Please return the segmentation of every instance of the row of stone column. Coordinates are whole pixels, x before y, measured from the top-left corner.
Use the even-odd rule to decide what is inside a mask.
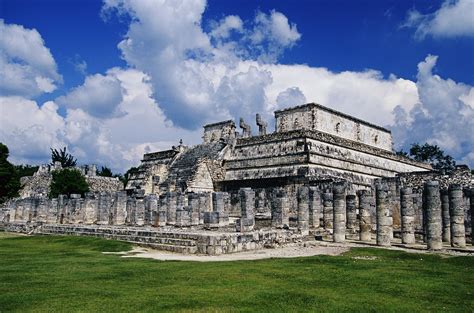
[[[429,181],[424,185],[422,201],[425,238],[428,248],[434,250],[441,249],[443,241],[450,243],[454,247],[466,247],[466,240],[464,218],[464,211],[463,192],[461,186],[453,184],[447,190],[440,192],[438,181]],[[346,186],[342,182],[333,184],[332,193],[329,189],[322,193],[322,208],[323,222],[326,229],[332,228],[334,242],[344,242],[347,234],[354,234],[358,231],[360,240],[367,241],[371,239],[372,222],[370,209],[373,202],[374,194],[369,190],[362,190],[358,192],[359,200],[359,220],[357,216],[356,195],[346,195]],[[375,191],[376,244],[382,246],[390,246],[393,238],[393,216],[392,207],[389,202],[389,189],[386,183],[377,183]],[[401,234],[403,244],[415,244],[415,220],[414,195],[411,188],[400,188]],[[309,199],[306,193],[306,187],[302,187],[299,192],[298,205],[298,226],[302,232],[306,229],[304,208],[309,207],[304,199]],[[474,192],[470,191],[471,217],[474,213]],[[318,198],[316,190],[312,199]],[[472,224],[474,219],[470,218]]]
[[[438,250],[442,248],[444,242],[449,243],[454,247],[462,248],[466,246],[466,236],[464,218],[464,207],[462,186],[455,184],[450,185],[447,190],[440,190],[438,181],[429,181],[424,184],[422,200],[423,212],[424,236],[428,249],[434,250]],[[415,213],[413,199],[414,195],[411,188],[406,187],[400,189],[401,227],[402,243],[407,244],[411,244],[415,243]],[[386,233],[392,233],[392,229],[385,227],[387,223],[390,224],[386,217],[392,214],[387,210],[386,191],[386,185],[380,183],[377,187],[377,244],[386,246],[391,244]],[[471,222],[473,224],[474,206],[474,192],[470,191],[470,200]],[[473,229],[471,225],[471,234]]]

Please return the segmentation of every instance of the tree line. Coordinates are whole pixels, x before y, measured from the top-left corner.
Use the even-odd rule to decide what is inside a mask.
[[[80,171],[76,168],[77,160],[73,155],[67,152],[67,147],[60,149],[51,149],[51,166],[58,162],[62,165],[62,170],[52,172],[52,181],[50,187],[49,197],[56,197],[61,194],[69,195],[74,193],[83,195],[90,190],[85,178]],[[9,155],[9,150],[7,146],[0,142],[0,203],[19,196],[19,192],[21,188],[21,178],[27,176],[32,176],[39,168],[38,166],[24,165],[14,165],[8,161]],[[113,172],[108,166],[102,166],[95,171],[98,176],[109,177],[117,177],[122,183],[125,188],[131,176],[138,171],[138,167],[132,167],[123,174]]]

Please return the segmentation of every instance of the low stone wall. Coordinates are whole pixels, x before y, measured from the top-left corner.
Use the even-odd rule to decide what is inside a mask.
[[[276,230],[272,229],[255,231],[246,233],[218,232],[195,231],[189,230],[185,231],[168,228],[159,228],[157,229],[138,227],[71,225],[45,224],[35,223],[16,223],[14,224],[7,224],[2,227],[6,231],[30,234],[88,236],[125,241],[160,249],[179,253],[216,255],[278,247],[287,244],[301,241],[303,237],[290,231],[284,230]]]

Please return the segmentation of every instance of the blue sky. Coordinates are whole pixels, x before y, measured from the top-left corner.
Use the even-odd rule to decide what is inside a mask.
[[[3,21],[4,39],[0,47],[6,76],[2,83],[0,108],[5,119],[0,125],[0,140],[9,145],[13,159],[18,163],[38,163],[47,161],[50,147],[67,145],[83,163],[94,162],[110,166],[119,171],[136,164],[143,152],[167,148],[181,137],[189,144],[199,143],[202,123],[241,116],[251,120],[257,111],[270,120],[274,109],[307,101],[314,101],[393,129],[396,148],[406,148],[413,142],[429,142],[438,144],[462,163],[474,164],[473,140],[474,96],[474,1],[220,1],[156,2],[125,0],[91,1],[1,0],[0,17]],[[12,122],[25,114],[30,116],[19,123]],[[40,85],[39,79],[50,83]]]

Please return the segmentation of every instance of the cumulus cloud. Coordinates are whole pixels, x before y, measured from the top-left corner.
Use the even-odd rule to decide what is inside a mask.
[[[59,104],[71,109],[80,109],[95,117],[100,117],[105,118],[122,114],[118,108],[122,100],[121,82],[111,73],[105,75],[98,74],[87,76],[83,85],[75,88],[66,95],[60,97],[55,101]]]
[[[232,31],[239,33],[243,33],[243,22],[240,17],[234,15],[230,15],[225,17],[218,23],[212,24],[212,29],[210,33],[209,33],[211,37],[218,39],[225,39],[230,36]]]
[[[0,97],[0,140],[10,147],[13,161],[17,163],[35,163],[48,162],[50,157],[50,147],[60,147],[67,146],[69,150],[82,163],[93,163],[107,165],[115,171],[123,171],[132,166],[136,166],[145,151],[152,151],[168,149],[173,145],[177,145],[180,138],[187,144],[199,141],[200,133],[187,131],[174,126],[172,122],[167,120],[152,96],[152,88],[147,75],[137,70],[113,68],[108,71],[105,78],[113,78],[119,85],[120,97],[116,98],[112,106],[121,110],[122,115],[102,116],[95,116],[88,112],[88,106],[81,107],[77,106],[67,107],[65,117],[59,114],[58,100],[47,102],[40,106],[35,101],[27,100],[21,97]],[[94,79],[96,74],[86,78],[84,85],[77,87],[73,92],[75,98],[82,99],[90,92],[88,80]],[[66,98],[72,98],[69,94]]]
[[[437,56],[430,55],[422,62],[418,64],[417,86],[419,95],[419,101],[410,111],[397,107],[395,113],[397,120],[393,128],[393,132],[398,146],[406,149],[413,143],[421,143],[426,142],[438,145],[449,154],[459,161],[472,165],[474,161],[474,107],[472,99],[474,88],[461,83],[457,83],[450,79],[444,79],[432,73],[437,61]]]
[[[0,78],[0,93],[5,96],[22,96],[28,98],[44,93],[48,93],[54,91],[58,83],[62,83],[62,77],[58,74],[56,64],[50,51],[46,46],[40,34],[34,29],[27,29],[20,25],[12,24],[6,24],[3,19],[0,19],[0,67],[2,70],[2,74]]]
[[[285,49],[290,48],[301,38],[301,34],[299,33],[295,24],[290,25],[287,17],[279,12],[273,10],[268,14],[259,12],[255,19],[255,25],[249,36],[252,45],[257,51],[259,55],[258,59],[268,62],[275,62]]]
[[[253,103],[258,107],[262,105],[264,91],[272,75],[258,65],[262,62],[273,61],[286,49],[291,47],[300,37],[295,25],[289,23],[287,18],[279,12],[272,11],[268,14],[258,12],[254,20],[245,22],[233,15],[225,17],[206,33],[201,26],[203,13],[206,5],[205,1],[189,1],[179,2],[167,1],[150,3],[145,1],[122,0],[124,1],[105,1],[104,12],[117,12],[130,15],[132,20],[125,38],[118,45],[127,64],[148,74],[151,78],[156,98],[167,116],[179,126],[189,129],[197,129],[204,123],[214,121],[218,118],[231,118],[237,103]],[[253,90],[243,97],[235,91],[241,90],[244,83]],[[256,80],[255,85],[241,81],[243,77]],[[248,104],[243,104],[243,113],[247,112]],[[248,22],[248,27],[243,26]]]
[[[299,88],[297,87],[291,87],[280,93],[278,95],[276,99],[276,103],[277,107],[282,108],[284,108],[303,104],[307,102],[306,98]]]
[[[422,39],[429,35],[436,37],[443,37],[474,36],[474,1],[470,0],[457,0],[459,1],[446,0],[438,10],[430,14],[423,14],[414,9],[408,12],[407,18],[403,26],[413,28],[415,29],[415,38]]]
[[[144,152],[168,149],[182,138],[186,144],[199,144],[203,123],[244,117],[248,123],[255,120],[255,113],[261,113],[265,119],[270,120],[274,110],[307,102],[316,102],[383,126],[393,126],[396,143],[405,146],[415,141],[437,143],[458,159],[473,163],[472,130],[471,124],[474,95],[472,87],[441,78],[431,73],[437,59],[430,57],[420,64],[417,83],[391,75],[387,78],[376,70],[335,72],[325,68],[316,68],[305,65],[286,65],[278,63],[278,58],[285,50],[294,46],[301,36],[296,27],[281,13],[272,10],[267,14],[259,11],[251,21],[243,21],[237,16],[228,16],[211,25],[209,32],[204,31],[201,18],[206,6],[205,1],[160,1],[106,0],[103,13],[131,16],[128,32],[118,46],[129,69],[113,68],[102,74],[88,75],[82,84],[56,100],[42,105],[20,97],[9,96],[1,99],[0,140],[12,147],[12,156],[19,162],[49,160],[49,147],[67,146],[80,161],[103,164],[122,171],[133,165],[137,165]],[[35,82],[43,91],[54,88],[57,81],[43,80],[41,75]],[[461,121],[460,126],[453,125],[454,121]],[[461,128],[465,130],[464,136],[460,136]]]
[[[7,144],[15,161],[20,163],[37,162],[49,158],[50,154],[49,148],[64,145],[64,141],[60,139],[62,137],[65,123],[62,117],[57,114],[58,106],[53,102],[47,102],[39,107],[36,102],[22,97],[14,96],[10,97],[0,97],[0,141]]]

